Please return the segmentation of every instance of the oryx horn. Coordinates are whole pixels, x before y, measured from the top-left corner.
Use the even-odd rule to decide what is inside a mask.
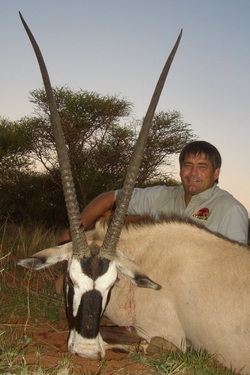
[[[172,62],[180,42],[182,34],[182,29],[176,42],[165,64],[154,91],[145,117],[142,125],[136,145],[129,164],[123,187],[118,201],[116,210],[103,243],[101,250],[110,254],[110,255],[115,254],[116,248],[124,221],[124,220],[138,173],[146,144],[149,131],[156,108],[166,79]]]
[[[86,255],[91,253],[83,230],[80,226],[81,221],[80,216],[80,212],[77,200],[68,154],[62,129],[60,118],[54,96],[46,66],[42,55],[38,45],[35,39],[20,12],[19,13],[23,25],[28,35],[36,55],[38,61],[44,84],[49,106],[53,131],[59,162],[61,176],[64,194],[70,226],[70,228],[73,246],[73,254],[76,255],[84,254]]]

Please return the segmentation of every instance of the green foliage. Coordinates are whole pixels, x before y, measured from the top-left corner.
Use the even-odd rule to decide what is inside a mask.
[[[8,220],[17,223],[23,223],[29,221],[45,224],[49,226],[67,226],[67,219],[59,169],[53,136],[47,100],[44,89],[32,91],[30,100],[35,105],[35,116],[22,118],[19,122],[11,122],[4,119],[0,120],[0,222]],[[67,146],[79,204],[81,209],[93,198],[104,191],[116,189],[121,187],[139,130],[141,121],[132,121],[128,117],[132,106],[128,101],[112,96],[102,96],[96,93],[80,90],[76,92],[66,87],[55,87],[54,92],[59,112]],[[169,156],[178,152],[188,142],[194,138],[188,124],[184,123],[179,112],[160,112],[155,115],[136,185],[143,186],[148,185],[157,181],[169,180],[169,176],[162,170],[170,164]]]
[[[29,157],[29,155],[32,150],[33,145],[31,141],[28,133],[22,127],[19,122],[12,122],[6,119],[0,118],[0,185],[3,185],[6,179],[13,179],[18,171],[22,171],[26,170],[31,166],[32,162]]]
[[[166,171],[162,172],[165,168],[171,165],[169,156],[180,152],[183,147],[189,142],[194,139],[194,133],[189,129],[189,125],[183,122],[181,115],[178,111],[166,112],[161,111],[156,113],[153,119],[144,154],[137,183],[141,185],[153,180],[159,180],[170,179]]]
[[[9,157],[10,155],[14,155],[18,154],[20,156],[28,152],[32,149],[32,144],[26,132],[23,132],[23,130],[19,123],[20,122],[12,122],[8,120],[2,118],[0,121],[0,159],[1,161],[5,158]]]
[[[25,171],[21,172],[16,170],[15,176],[13,173],[12,178],[7,178],[4,182],[0,184],[0,222],[4,222],[6,221],[15,223],[28,225],[32,223],[42,224],[49,227],[58,226],[65,226],[67,223],[66,210],[63,196],[60,184],[55,184],[49,175],[31,171],[29,173]]]

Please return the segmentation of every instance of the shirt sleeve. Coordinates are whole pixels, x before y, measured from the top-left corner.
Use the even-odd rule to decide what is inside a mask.
[[[153,186],[155,187],[141,188],[134,188],[127,212],[128,215],[146,215],[157,216],[156,214],[158,210],[158,201],[161,194],[166,188],[163,186]],[[120,190],[116,190],[116,199],[119,199],[119,194]]]
[[[218,232],[232,240],[234,240],[246,244],[248,243],[248,214],[244,206],[239,204],[237,205],[233,205],[227,212],[224,216],[218,228]]]

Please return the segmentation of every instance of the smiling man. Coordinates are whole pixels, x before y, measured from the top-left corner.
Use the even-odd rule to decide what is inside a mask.
[[[215,183],[218,183],[218,179],[222,162],[220,154],[216,148],[208,142],[202,141],[196,141],[188,144],[181,152],[179,157],[180,169],[180,175],[181,179],[184,189],[184,197],[186,205],[188,205],[192,197],[193,196],[213,187]]]
[[[194,141],[185,146],[181,152],[179,157],[180,169],[180,174],[182,185],[176,186],[157,186],[145,188],[135,188],[132,195],[128,210],[128,215],[148,215],[152,216],[157,220],[162,214],[167,215],[179,215],[183,217],[188,217],[195,221],[200,223],[212,231],[223,235],[232,240],[247,244],[248,238],[248,214],[244,206],[229,193],[223,190],[218,187],[218,181],[221,165],[221,156],[217,149],[211,144],[205,141]],[[116,200],[119,199],[120,190],[103,193],[86,206],[82,213],[82,222],[85,229],[90,228],[98,217],[102,216],[107,210],[114,208]],[[70,239],[70,235],[67,230],[61,238],[61,242],[65,242]]]

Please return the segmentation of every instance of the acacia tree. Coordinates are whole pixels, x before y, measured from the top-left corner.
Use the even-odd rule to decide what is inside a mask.
[[[76,182],[79,200],[83,206],[97,194],[105,190],[113,189],[120,185],[126,171],[137,135],[140,123],[132,121],[128,118],[131,108],[131,103],[123,99],[119,99],[115,96],[102,96],[96,93],[81,90],[76,92],[66,87],[54,88],[54,93],[62,123],[74,177]],[[159,167],[169,163],[167,156],[178,152],[187,142],[193,138],[193,133],[183,121],[179,112],[159,112],[154,118],[138,179],[138,184],[143,184],[162,177]],[[35,106],[36,117],[26,120],[26,128],[30,127],[29,131],[33,138],[35,156],[51,174],[58,167],[51,127],[47,100],[44,89],[40,89],[31,92],[31,101]],[[124,123],[127,116],[127,124]]]
[[[31,165],[33,161],[27,156],[32,150],[33,144],[27,133],[22,131],[22,127],[19,126],[19,122],[13,122],[8,120],[4,118],[0,118],[0,183],[7,178],[11,178],[11,175],[17,172],[23,170],[27,170]]]
[[[180,152],[183,147],[190,141],[195,138],[193,132],[189,129],[189,125],[183,122],[181,114],[177,111],[167,111],[169,112],[160,111],[155,114],[153,119],[146,146],[143,159],[141,164],[140,173],[138,177],[137,184],[142,185],[155,183],[157,181],[171,180],[171,176],[167,172],[163,172],[163,170],[167,171],[171,163],[169,156]]]
[[[138,133],[142,121],[133,121],[128,117],[132,106],[128,101],[112,96],[102,96],[96,93],[81,90],[76,92],[66,87],[54,88],[54,93],[58,108],[67,145],[80,206],[85,206],[90,200],[101,192],[121,187]],[[56,219],[54,214],[62,216],[66,215],[63,199],[60,176],[51,125],[47,98],[43,89],[32,91],[30,100],[34,105],[34,116],[24,117],[17,123],[8,125],[13,131],[17,129],[24,139],[28,147],[16,148],[16,158],[22,151],[22,159],[26,164],[26,171],[19,178],[19,185],[12,189],[15,195],[15,212],[19,212],[17,216],[27,217],[31,215],[32,207],[37,209],[41,216],[48,215],[47,222],[57,225]],[[169,165],[169,155],[179,152],[182,147],[194,137],[189,125],[184,123],[179,112],[158,112],[154,117],[137,182],[139,186],[154,184],[161,181],[173,184],[175,182],[169,180],[169,175],[162,172],[162,167]],[[40,169],[32,169],[34,160],[39,163]],[[22,201],[18,203],[18,195]]]
[[[92,156],[97,154],[109,133],[118,126],[120,119],[129,115],[131,104],[123,99],[119,99],[114,96],[101,96],[96,93],[90,93],[82,90],[75,92],[67,88],[63,87],[54,89],[54,93],[60,116],[71,163],[72,171],[76,182],[78,194],[80,194],[80,201],[86,204],[87,198],[93,189],[93,181],[95,181],[96,163]],[[36,117],[30,118],[25,118],[23,124],[33,139],[35,157],[53,177],[55,175],[54,170],[58,168],[57,159],[54,146],[54,141],[51,128],[49,110],[46,96],[44,90],[36,90],[31,93],[31,100],[35,105],[35,111]]]

